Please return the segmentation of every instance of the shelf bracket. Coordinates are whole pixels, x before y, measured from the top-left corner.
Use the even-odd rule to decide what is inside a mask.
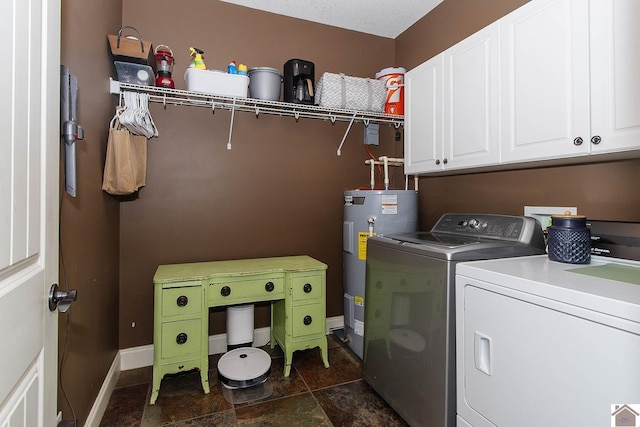
[[[343,137],[339,147],[337,151],[337,155],[340,156],[341,154],[341,149],[343,146],[350,131],[355,119],[357,114],[354,114],[351,119],[349,124]]]
[[[233,104],[231,110],[231,117],[230,121],[229,134],[227,146],[227,150],[231,150],[231,144],[233,128],[234,117],[236,108],[236,100],[234,97],[233,102]]]

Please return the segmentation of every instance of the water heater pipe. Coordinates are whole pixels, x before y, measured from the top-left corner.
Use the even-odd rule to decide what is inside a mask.
[[[375,218],[373,217],[369,217],[367,221],[368,222],[368,226],[369,236],[372,237],[374,236],[374,228]]]
[[[384,184],[385,190],[389,190],[389,183],[388,170],[389,162],[391,162],[396,166],[403,165],[404,163],[404,159],[396,158],[390,158],[386,156],[382,156],[378,159],[383,162],[384,166]]]
[[[372,191],[375,187],[375,163],[372,159],[369,163],[370,163],[370,184]]]
[[[365,160],[365,164],[371,165],[370,184],[372,189],[376,188],[375,187],[375,176],[374,165],[384,165],[384,180],[385,190],[389,190],[388,166],[403,166],[405,160],[401,158],[390,158],[386,156],[381,156],[378,160],[370,159]],[[405,185],[405,189],[407,188]]]

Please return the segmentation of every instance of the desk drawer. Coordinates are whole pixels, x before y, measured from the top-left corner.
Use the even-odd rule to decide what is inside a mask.
[[[247,302],[253,302],[275,300],[284,298],[284,276],[266,276],[259,278],[255,276],[244,278],[239,277],[222,280],[218,282],[212,281],[209,282],[208,296],[210,306],[214,306],[235,304]]]
[[[296,276],[292,277],[292,297],[293,301],[308,300],[315,299],[323,297],[323,282],[324,272],[321,274],[317,274],[302,276]]]
[[[201,312],[202,308],[202,286],[193,286],[191,287],[186,287],[163,289],[162,292],[162,315],[166,317],[190,314],[196,314]]]
[[[303,336],[321,333],[325,330],[325,321],[323,308],[321,304],[308,304],[310,305],[294,306],[292,309],[292,335],[294,338]]]
[[[177,356],[182,356],[193,353],[199,353],[202,343],[202,336],[201,332],[202,324],[202,319],[192,319],[173,322],[166,322],[161,324],[161,335],[162,343],[161,356],[163,359]]]

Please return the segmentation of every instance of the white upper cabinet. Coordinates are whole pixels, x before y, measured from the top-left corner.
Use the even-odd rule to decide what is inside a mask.
[[[405,173],[412,174],[505,165],[523,165],[533,161],[540,165],[640,156],[640,6],[639,0],[532,0],[489,26],[407,73],[405,123]]]
[[[590,17],[591,35],[590,33],[591,57],[590,67],[592,83],[591,90],[591,134],[590,143],[592,153],[606,153],[640,148],[640,0],[597,0],[590,3],[591,10]]]
[[[443,53],[416,67],[405,74],[405,129],[404,142],[405,174],[415,174],[442,170],[443,130],[443,108],[442,104],[443,84]]]
[[[584,0],[533,0],[501,19],[501,69],[502,94],[501,98],[502,132],[502,162],[532,161],[589,154],[589,114],[589,3]]]
[[[499,28],[496,23],[478,32],[439,55],[408,72],[405,77],[405,174],[431,172],[499,163],[499,87],[498,72],[499,44],[498,40]]]

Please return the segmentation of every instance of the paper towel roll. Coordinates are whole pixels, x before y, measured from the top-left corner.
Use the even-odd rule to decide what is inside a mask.
[[[236,346],[242,344],[250,345],[253,341],[254,325],[254,305],[240,305],[227,307],[227,346]]]

